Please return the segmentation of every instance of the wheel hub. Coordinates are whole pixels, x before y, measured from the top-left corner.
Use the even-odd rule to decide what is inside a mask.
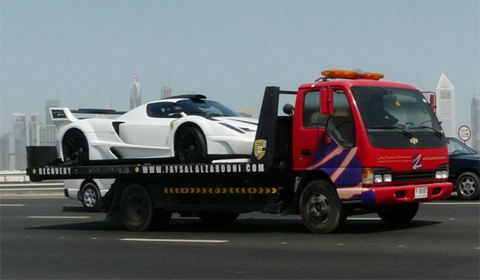
[[[474,193],[475,191],[475,183],[472,178],[467,178],[461,182],[461,190],[462,194],[466,195],[470,195]]]
[[[312,220],[315,224],[319,224],[327,222],[331,211],[330,206],[330,204],[326,196],[322,194],[318,194],[320,195],[313,196],[310,200],[308,206],[308,211],[310,216]]]

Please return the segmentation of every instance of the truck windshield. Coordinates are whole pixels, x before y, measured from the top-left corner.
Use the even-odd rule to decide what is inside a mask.
[[[352,93],[355,99],[371,143],[375,146],[380,147],[393,147],[404,148],[409,146],[412,141],[404,141],[414,138],[422,138],[422,145],[433,147],[444,146],[445,142],[440,125],[424,96],[419,91],[415,90],[399,88],[352,86]],[[403,140],[396,139],[399,134],[403,134]]]

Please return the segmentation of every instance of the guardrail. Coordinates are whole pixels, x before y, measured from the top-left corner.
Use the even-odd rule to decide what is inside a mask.
[[[30,182],[29,176],[27,174],[26,176],[26,171],[1,171],[0,174],[0,183],[6,183],[23,182],[27,183]]]

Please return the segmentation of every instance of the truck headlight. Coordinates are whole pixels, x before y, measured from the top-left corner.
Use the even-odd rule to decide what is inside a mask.
[[[362,183],[364,184],[381,183],[389,183],[393,181],[393,177],[391,171],[391,170],[384,168],[363,168],[362,171]]]
[[[448,165],[443,165],[439,167],[435,174],[435,179],[448,179],[449,176]]]
[[[435,176],[436,179],[448,179],[449,173],[448,175],[448,171],[444,170],[438,170],[440,171],[436,171]]]

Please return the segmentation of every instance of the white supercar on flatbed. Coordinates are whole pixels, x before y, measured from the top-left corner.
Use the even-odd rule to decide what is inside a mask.
[[[84,110],[72,111],[67,108],[50,108],[51,116],[57,128],[57,149],[62,161],[84,164],[90,161],[105,160],[140,159],[171,159],[179,163],[205,163],[216,159],[249,158],[252,151],[257,125],[257,119],[242,117],[230,109],[215,101],[208,100],[202,95],[182,95],[148,103],[135,108],[114,119],[102,118],[92,118],[78,119],[73,113],[109,113],[104,110]]]

